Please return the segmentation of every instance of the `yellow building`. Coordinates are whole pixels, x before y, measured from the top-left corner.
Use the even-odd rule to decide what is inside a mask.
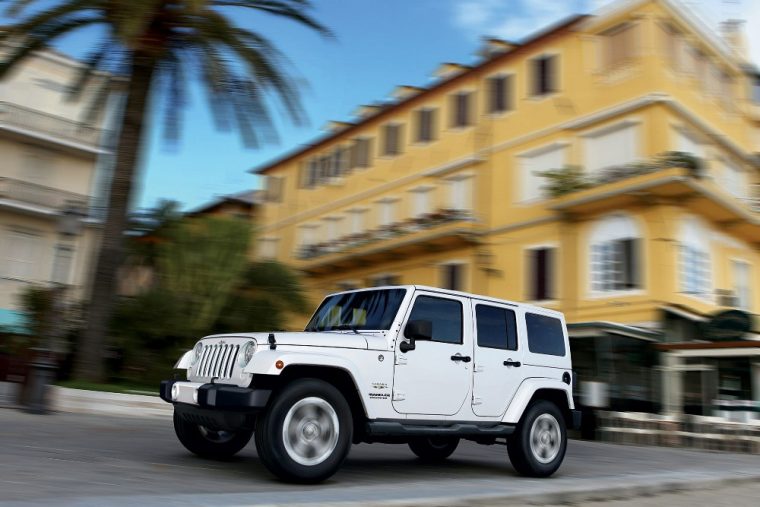
[[[101,221],[97,211],[101,210],[105,171],[111,151],[103,146],[109,133],[103,128],[104,113],[89,121],[85,120],[93,91],[108,77],[98,73],[81,100],[67,100],[67,90],[80,73],[81,63],[52,50],[44,50],[34,54],[0,83],[0,257],[0,329],[16,330],[21,322],[19,295],[26,288],[33,285],[47,285],[53,282],[68,285],[72,298],[81,299],[85,297]],[[60,234],[60,216],[65,213],[77,214],[82,220],[82,228],[75,237],[65,237]]]
[[[572,327],[574,363],[582,379],[605,381],[601,396],[589,386],[586,397],[607,399],[606,405],[650,409],[658,404],[658,381],[651,373],[647,342],[693,340],[700,322],[727,306],[757,313],[760,309],[760,254],[760,208],[756,207],[760,144],[760,77],[748,58],[740,23],[726,22],[718,36],[674,0],[621,0],[591,16],[577,16],[541,31],[519,44],[490,39],[475,66],[443,64],[429,88],[398,87],[391,102],[358,108],[354,123],[331,123],[328,135],[256,170],[266,177],[268,194],[257,236],[259,256],[275,258],[303,271],[317,300],[326,292],[344,288],[396,283],[442,286],[511,300],[530,301],[563,311]],[[751,397],[751,378],[760,379],[760,365],[743,350],[738,397]],[[712,368],[734,371],[732,364]]]

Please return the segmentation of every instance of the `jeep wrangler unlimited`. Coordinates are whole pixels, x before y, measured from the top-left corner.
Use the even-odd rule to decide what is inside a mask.
[[[543,478],[557,471],[564,457],[567,443],[566,428],[580,425],[580,413],[574,408],[570,351],[563,314],[543,308],[424,286],[393,286],[349,291],[330,295],[321,303],[303,332],[248,333],[216,335],[203,338],[177,362],[175,369],[186,370],[186,380],[169,380],[161,382],[161,398],[174,405],[174,426],[178,439],[188,450],[202,457],[221,459],[230,457],[245,447],[253,435],[260,460],[272,473],[283,480],[308,483],[323,481],[336,472],[355,442],[404,443],[422,460],[439,461],[453,454],[461,438],[484,444],[506,444],[509,457],[518,473]]]

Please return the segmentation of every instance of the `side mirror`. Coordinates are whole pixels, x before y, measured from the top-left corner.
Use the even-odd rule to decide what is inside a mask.
[[[414,320],[408,322],[404,332],[404,336],[413,340],[423,340],[428,341],[432,340],[432,321],[426,320]]]

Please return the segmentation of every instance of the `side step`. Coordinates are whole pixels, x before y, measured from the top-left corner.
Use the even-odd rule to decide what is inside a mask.
[[[481,436],[503,437],[511,435],[515,430],[515,425],[504,424],[486,425],[467,423],[454,423],[449,425],[412,423],[396,421],[369,421],[366,426],[367,434],[374,437],[401,436],[460,436],[464,437]]]

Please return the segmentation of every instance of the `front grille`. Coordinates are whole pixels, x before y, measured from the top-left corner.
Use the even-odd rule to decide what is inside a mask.
[[[239,345],[217,343],[217,344],[206,345],[203,349],[202,355],[196,371],[197,376],[223,379],[227,379],[231,378],[240,347]]]

